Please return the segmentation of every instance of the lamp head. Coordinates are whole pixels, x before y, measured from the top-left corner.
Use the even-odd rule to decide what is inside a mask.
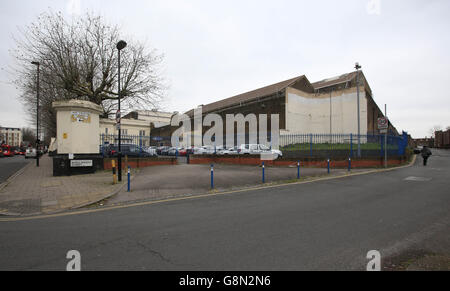
[[[123,49],[127,46],[127,43],[125,41],[121,40],[117,43],[117,46],[116,46],[119,51]]]
[[[38,62],[35,61],[31,62],[31,64],[39,66],[41,64]]]
[[[360,62],[356,62],[355,67],[356,70],[358,70],[362,68],[360,64],[358,63]]]

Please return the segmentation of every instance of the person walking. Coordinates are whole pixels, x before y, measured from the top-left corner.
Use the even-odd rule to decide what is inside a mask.
[[[432,154],[431,150],[427,147],[429,146],[423,146],[423,148],[421,152],[423,158],[423,162],[424,166],[427,166],[427,162],[429,158]]]

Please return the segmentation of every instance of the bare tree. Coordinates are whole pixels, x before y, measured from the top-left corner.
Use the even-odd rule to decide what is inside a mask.
[[[17,48],[11,51],[17,61],[17,65],[14,69],[16,86],[23,91],[21,99],[30,114],[30,121],[36,119],[36,67],[31,65],[32,60],[40,62],[40,119],[49,136],[55,136],[56,126],[56,115],[51,106],[52,102],[58,100],[78,99],[91,101],[103,107],[104,117],[111,115],[117,108],[118,91],[117,76],[118,69],[116,44],[120,38],[119,27],[106,24],[102,18],[88,13],[70,21],[65,20],[61,13],[47,12],[40,15],[36,22],[23,29],[19,30],[19,37],[15,37]],[[121,65],[121,102],[125,112],[129,108],[138,109],[153,109],[158,108],[164,98],[165,86],[159,70],[163,57],[154,50],[147,50],[144,45],[126,37],[129,46],[122,52]]]
[[[429,131],[430,134],[433,139],[435,137],[435,133],[438,131],[442,131],[442,126],[438,125],[436,125],[432,127]]]
[[[29,128],[22,128],[22,138],[24,143],[29,143],[34,144],[36,140],[36,136],[35,131]]]

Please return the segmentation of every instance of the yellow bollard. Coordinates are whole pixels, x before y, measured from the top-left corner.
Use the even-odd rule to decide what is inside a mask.
[[[117,180],[116,169],[115,160],[112,160],[112,164],[113,178],[113,184],[117,184]]]

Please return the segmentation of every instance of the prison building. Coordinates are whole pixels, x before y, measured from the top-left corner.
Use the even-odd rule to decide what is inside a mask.
[[[314,83],[310,83],[305,75],[300,76],[241,94],[205,105],[201,105],[203,116],[212,113],[219,114],[224,122],[224,131],[226,127],[226,114],[233,114],[254,115],[268,114],[267,126],[269,133],[271,124],[270,115],[279,114],[280,135],[295,134],[358,134],[357,91],[357,71]],[[374,100],[371,89],[362,71],[358,74],[360,97],[360,135],[378,134],[377,120],[384,115]],[[166,136],[171,135],[177,127],[168,126],[152,132],[157,135]],[[191,118],[193,126],[194,109],[184,113]],[[396,128],[391,124],[389,129],[391,134],[398,135]],[[209,128],[203,127],[203,134]],[[248,130],[248,123],[245,129]]]

